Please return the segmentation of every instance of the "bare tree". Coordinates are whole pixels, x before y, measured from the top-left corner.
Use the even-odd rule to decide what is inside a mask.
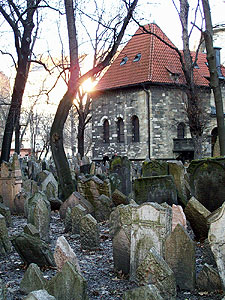
[[[72,180],[68,162],[65,153],[63,146],[63,128],[74,99],[82,82],[100,72],[108,65],[116,52],[121,41],[124,35],[125,30],[132,16],[132,14],[137,4],[138,0],[124,2],[127,6],[128,12],[126,17],[125,17],[120,30],[118,34],[116,34],[117,27],[114,28],[115,34],[114,42],[110,50],[102,62],[101,62],[84,74],[85,75],[80,76],[80,70],[78,54],[77,30],[76,26],[73,2],[72,0],[64,0],[66,12],[69,42],[70,54],[70,77],[67,91],[59,104],[51,130],[50,137],[51,148],[57,171],[60,185],[62,190],[62,197],[64,201],[74,190],[75,186]]]
[[[0,12],[8,23],[13,31],[16,51],[17,55],[16,74],[12,96],[11,103],[6,122],[2,146],[1,157],[1,161],[8,161],[9,159],[11,145],[13,132],[15,130],[15,149],[18,154],[19,152],[19,147],[20,115],[22,100],[28,76],[32,51],[37,35],[37,29],[33,34],[34,26],[34,16],[41,0],[29,0],[19,5],[17,1],[8,0],[0,3]]]
[[[215,102],[218,132],[219,141],[220,149],[220,155],[223,156],[225,155],[225,135],[224,114],[222,96],[221,91],[216,64],[215,51],[213,47],[213,30],[210,11],[210,8],[208,0],[202,0],[202,4],[204,13],[206,30],[204,31],[204,35],[205,43],[207,54],[208,65],[210,73],[210,84],[213,90]]]

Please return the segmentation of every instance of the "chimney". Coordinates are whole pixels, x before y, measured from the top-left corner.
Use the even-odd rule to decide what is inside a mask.
[[[224,79],[224,77],[221,70],[220,56],[220,52],[221,48],[219,47],[214,47],[216,59],[216,65],[218,76],[220,79]]]

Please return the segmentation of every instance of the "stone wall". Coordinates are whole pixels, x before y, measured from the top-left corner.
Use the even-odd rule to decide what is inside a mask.
[[[187,115],[184,109],[184,94],[181,89],[174,87],[173,86],[151,86],[146,90],[140,87],[108,91],[94,96],[93,105],[92,133],[93,137],[93,159],[102,159],[103,155],[107,155],[111,158],[115,154],[126,156],[131,160],[136,159],[144,160],[149,156],[148,151],[148,114],[147,99],[149,94],[150,122],[150,158],[159,159],[171,159],[175,158],[179,155],[173,152],[173,139],[177,137],[177,126],[180,122],[184,122],[186,126],[185,138],[191,138],[188,126]],[[210,140],[210,131],[212,127],[211,122],[214,119],[210,117],[210,96],[209,89],[203,89],[201,92],[201,97],[205,102],[208,108],[209,125],[205,132],[208,137],[204,145],[204,155],[209,157],[211,153]],[[131,118],[135,115],[139,118],[140,134],[140,142],[132,142],[132,127]],[[124,143],[117,143],[117,129],[116,122],[118,118],[122,118],[124,122]],[[109,122],[109,143],[105,143],[103,139],[103,123],[106,118]]]

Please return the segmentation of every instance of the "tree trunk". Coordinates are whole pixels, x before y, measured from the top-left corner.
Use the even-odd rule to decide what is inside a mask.
[[[79,117],[78,130],[78,136],[77,134],[78,142],[78,153],[80,154],[81,158],[84,156],[84,136],[85,128],[83,120]]]
[[[210,74],[210,84],[213,90],[215,102],[218,133],[220,149],[220,155],[223,156],[225,155],[225,133],[224,116],[222,96],[221,91],[216,64],[215,51],[213,47],[213,34],[211,17],[209,4],[208,0],[202,0],[203,9],[204,13],[206,27],[206,31],[204,32],[204,36],[207,54],[207,58]]]

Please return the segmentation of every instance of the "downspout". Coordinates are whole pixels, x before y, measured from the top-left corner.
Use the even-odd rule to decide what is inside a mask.
[[[150,94],[148,90],[146,89],[144,84],[142,84],[143,89],[146,94],[147,111],[147,116],[148,132],[148,158],[151,159],[150,144]]]

